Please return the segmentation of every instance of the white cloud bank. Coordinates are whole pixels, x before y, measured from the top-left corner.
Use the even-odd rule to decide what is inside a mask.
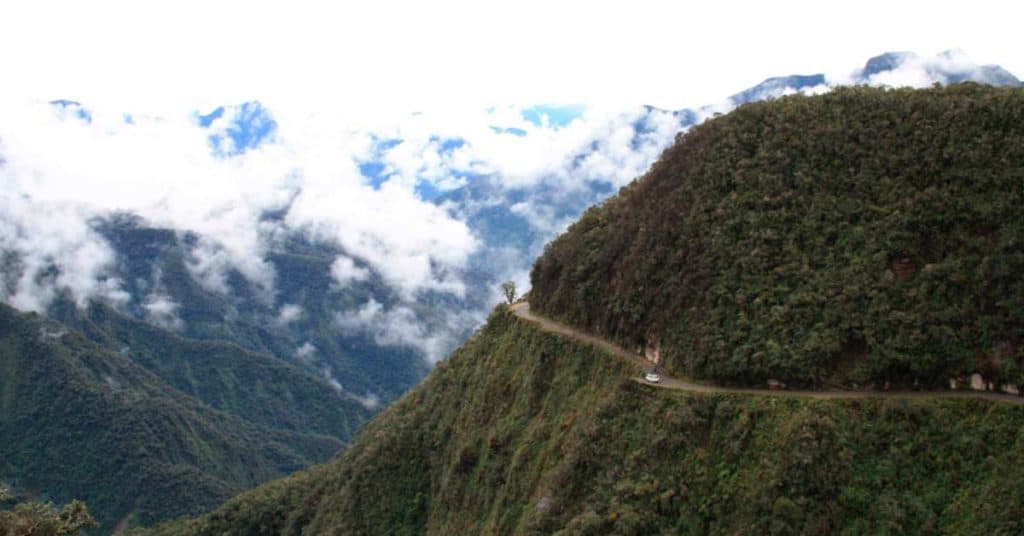
[[[443,193],[466,183],[470,176],[486,175],[507,189],[544,186],[542,201],[529,198],[510,207],[513,213],[526,216],[541,236],[553,236],[574,217],[554,210],[561,199],[585,188],[588,181],[603,181],[615,189],[643,173],[679,130],[678,118],[667,112],[589,106],[566,121],[528,121],[516,105],[479,109],[448,107],[411,114],[393,112],[372,117],[344,112],[344,107],[276,96],[267,103],[267,115],[253,115],[253,106],[227,106],[222,116],[202,127],[199,114],[189,103],[148,109],[130,108],[104,100],[60,107],[41,100],[0,95],[0,255],[6,277],[0,289],[3,300],[25,310],[43,311],[56,295],[64,291],[81,307],[94,298],[118,305],[129,299],[113,272],[113,250],[88,222],[116,211],[136,213],[152,225],[197,233],[199,239],[186,266],[194,278],[210,292],[229,293],[228,270],[236,270],[257,287],[266,303],[274,303],[277,273],[266,256],[282,234],[299,232],[340,246],[346,253],[334,259],[330,273],[340,288],[376,274],[397,291],[402,303],[386,309],[374,300],[338,317],[339,328],[370,330],[380,345],[413,345],[434,361],[442,357],[449,332],[420,323],[412,305],[424,291],[463,297],[467,289],[459,274],[482,242],[464,220],[466,213],[422,200],[420,187]],[[872,77],[871,84],[924,86],[936,81],[939,71],[967,72],[977,67],[959,53],[909,61],[896,70]],[[173,303],[156,293],[144,300],[151,321],[180,329]],[[233,134],[239,114],[252,121],[251,129],[276,125],[258,144],[237,145]],[[294,322],[302,312],[285,307],[279,313],[282,324]],[[365,177],[358,166],[373,162],[377,177]],[[510,276],[522,277],[522,267],[509,264]],[[704,114],[728,110],[725,104],[703,109]],[[281,219],[264,218],[270,212],[285,214]]]

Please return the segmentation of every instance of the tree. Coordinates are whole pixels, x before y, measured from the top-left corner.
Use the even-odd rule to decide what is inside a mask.
[[[20,536],[24,535],[43,536],[58,536],[78,534],[80,530],[98,526],[94,519],[90,516],[84,503],[75,500],[58,510],[50,503],[31,502],[18,504],[10,511],[0,511],[0,536]],[[0,486],[0,501],[10,499],[10,494],[7,488]]]
[[[515,283],[510,280],[501,284],[501,288],[506,300],[508,304],[512,304],[515,300],[517,296]]]

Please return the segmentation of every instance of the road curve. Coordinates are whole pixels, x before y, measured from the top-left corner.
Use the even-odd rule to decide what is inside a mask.
[[[735,388],[694,382],[672,377],[661,372],[661,381],[657,383],[645,382],[637,378],[638,382],[657,388],[698,393],[723,393],[760,396],[791,397],[835,400],[850,399],[933,399],[937,398],[954,399],[976,399],[1003,402],[1021,406],[1024,405],[1024,397],[1001,393],[978,391],[876,391],[808,390],[775,390],[764,388]],[[646,371],[651,368],[651,363],[641,356],[604,339],[531,312],[528,301],[520,301],[510,306],[510,310],[521,319],[535,323],[545,331],[560,334],[595,346]]]

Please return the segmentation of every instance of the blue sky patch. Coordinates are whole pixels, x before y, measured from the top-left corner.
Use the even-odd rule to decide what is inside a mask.
[[[217,133],[209,135],[209,143],[214,153],[220,156],[236,156],[256,147],[276,131],[277,124],[267,110],[258,101],[244,103],[233,108],[234,115],[224,133]],[[229,110],[222,106],[217,108],[208,114],[198,116],[199,125],[207,129],[216,121],[222,118]]]
[[[52,105],[63,110],[69,110],[73,112],[75,116],[87,122],[91,123],[92,119],[91,113],[86,109],[82,107],[80,102],[64,99],[56,99],[48,102]]]
[[[527,135],[527,131],[522,129],[512,127],[506,128],[499,127],[493,126],[489,126],[493,131],[500,134],[508,134],[520,137],[524,137]]]
[[[448,154],[466,144],[465,140],[461,138],[451,138],[443,139],[436,136],[432,136],[431,141],[436,143],[439,142],[439,153],[443,155]]]
[[[358,167],[361,174],[374,189],[379,189],[383,183],[387,180],[388,176],[385,172],[386,166],[383,162],[375,161],[370,161],[368,162],[359,163]]]
[[[389,178],[392,173],[387,173],[387,165],[381,160],[386,152],[404,142],[404,140],[396,138],[379,139],[376,135],[371,135],[374,143],[372,160],[358,161],[356,162],[358,166],[360,173],[365,179],[364,183],[371,185],[375,189],[379,189]]]
[[[537,105],[520,111],[522,116],[526,121],[538,126],[542,126],[544,117],[547,117],[548,126],[555,128],[559,128],[568,124],[573,120],[583,115],[585,107],[581,105],[566,105],[562,106],[548,105]]]
[[[208,114],[198,116],[198,121],[200,125],[205,128],[210,126],[213,122],[223,116],[225,109],[222,105]]]
[[[379,154],[387,151],[401,144],[404,140],[396,138],[392,139],[384,139],[377,142],[375,147],[375,151]]]

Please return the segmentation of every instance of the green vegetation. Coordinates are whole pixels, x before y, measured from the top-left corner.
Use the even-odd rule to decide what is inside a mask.
[[[1024,91],[963,85],[922,91],[847,89],[818,97],[794,97],[744,107],[691,130],[642,178],[584,217],[549,247],[532,272],[531,305],[542,312],[633,347],[655,346],[671,370],[740,383],[778,378],[795,383],[944,383],[948,377],[979,371],[997,382],[1024,383],[1024,197]],[[881,399],[830,401],[765,396],[699,395],[656,389],[636,381],[632,368],[594,348],[540,330],[503,309],[422,383],[371,422],[348,450],[334,460],[234,498],[208,516],[160,526],[155,534],[864,534],[1020,534],[1024,527],[1024,415],[1013,405],[985,401]]]
[[[115,348],[178,390],[212,407],[261,425],[295,431],[330,435],[345,440],[352,437],[371,413],[356,401],[340,394],[322,378],[303,368],[270,355],[251,351],[229,342],[187,339],[149,324],[120,315],[104,306],[92,305],[88,316],[74,323],[92,340],[107,348]]]
[[[338,288],[331,275],[331,264],[342,251],[328,244],[310,243],[298,235],[289,237],[267,254],[267,260],[276,269],[275,295],[272,299],[237,272],[232,271],[227,278],[228,294],[204,288],[187,268],[199,238],[195,235],[148,227],[146,223],[127,214],[97,223],[98,230],[110,242],[118,257],[118,276],[133,301],[121,311],[140,319],[146,319],[145,303],[150,293],[164,294],[179,305],[176,311],[182,322],[179,335],[188,339],[231,343],[255,353],[273,356],[321,374],[321,364],[327,364],[340,384],[360,395],[371,391],[386,402],[396,398],[421,380],[430,368],[412,349],[379,346],[371,335],[336,329],[335,314],[339,311],[356,309],[372,298],[388,307],[398,299],[393,290],[373,273],[365,280]],[[78,326],[84,316],[73,304],[67,303],[47,312],[56,319]],[[113,321],[110,312],[92,308],[85,320],[106,327]],[[303,313],[288,322],[280,322],[279,313],[284,304],[298,305]],[[316,348],[315,360],[298,359],[295,351],[306,343]]]
[[[543,331],[499,309],[485,327],[432,373],[426,381],[373,420],[345,453],[332,462],[265,485],[232,500],[203,518],[161,526],[155,534],[508,534],[521,533],[606,534],[712,533],[831,534],[835,533],[1016,534],[1023,530],[1024,416],[1016,407],[1000,403],[952,401],[824,401],[724,395],[702,396],[658,390],[633,381],[631,368],[595,349]]]
[[[1024,144],[1024,90],[967,84],[923,90],[842,89],[816,97],[795,96],[745,106],[689,130],[646,174],[604,204],[588,211],[569,231],[549,245],[532,272],[531,306],[538,312],[600,334],[632,348],[658,344],[669,371],[731,383],[760,384],[772,377],[794,384],[884,384],[947,386],[949,378],[978,372],[994,383],[1024,384]]]
[[[36,502],[23,502],[6,511],[0,511],[0,536],[61,536],[78,534],[81,530],[97,526],[96,522],[89,514],[85,505],[78,501],[73,501],[59,510],[52,505]],[[9,489],[0,486],[0,503],[10,499]]]
[[[517,296],[517,292],[515,283],[510,280],[502,283],[501,288],[502,293],[505,298],[507,304],[511,304],[516,301]]]
[[[79,497],[91,505],[104,533],[127,515],[142,525],[185,514],[199,514],[252,486],[328,459],[339,451],[369,413],[312,375],[270,358],[221,343],[190,341],[141,325],[122,333],[111,323],[109,333],[128,338],[90,336],[59,323],[0,305],[0,456],[0,482],[6,481],[21,496],[41,495],[60,503]]]

